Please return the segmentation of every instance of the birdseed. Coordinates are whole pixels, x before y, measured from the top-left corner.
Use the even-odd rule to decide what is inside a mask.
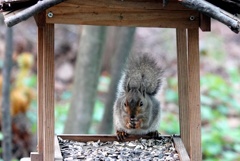
[[[80,161],[84,160],[89,161],[125,161],[129,160],[138,161],[180,161],[179,156],[174,146],[173,141],[171,137],[162,137],[159,139],[139,139],[134,141],[120,142],[116,141],[112,141],[102,142],[99,140],[95,142],[94,141],[82,142],[77,142],[75,141],[62,139],[61,137],[58,137],[60,147],[63,158],[64,161]]]

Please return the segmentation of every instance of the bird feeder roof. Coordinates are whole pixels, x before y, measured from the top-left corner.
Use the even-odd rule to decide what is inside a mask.
[[[2,0],[0,8],[0,10],[2,10],[4,16],[4,20],[5,24],[9,27],[11,27],[21,22],[22,21],[26,20],[32,16],[47,9],[64,1],[65,0]]]
[[[97,7],[103,6],[101,11],[106,10],[112,9],[112,13],[116,11],[122,12],[122,14],[129,13],[128,11],[133,7],[136,16],[137,15],[137,11],[135,7],[139,4],[143,6],[140,6],[145,9],[146,15],[152,14],[154,16],[151,18],[150,16],[146,18],[153,19],[156,14],[161,14],[162,10],[174,11],[178,11],[182,13],[186,10],[194,10],[198,12],[202,13],[219,21],[227,25],[237,34],[240,30],[240,19],[235,15],[240,13],[240,4],[239,0],[217,0],[219,1],[213,0],[170,0],[163,0],[155,1],[147,0],[139,2],[140,1],[130,1],[126,0],[124,1],[102,0],[98,1],[74,0],[1,0],[0,5],[0,11],[2,11],[6,25],[10,27],[20,22],[25,20],[34,15],[38,13],[46,10],[57,5],[62,2],[64,2],[66,9],[63,9],[64,13],[61,14],[72,14],[76,16],[75,12],[79,12],[78,16],[83,11],[79,8],[85,7],[83,10],[87,7],[92,11],[92,14],[89,13],[88,17],[94,17],[92,16],[99,13],[94,11],[95,3]],[[177,19],[176,12],[169,12],[165,18],[169,17],[170,20],[175,14],[175,19]],[[155,4],[156,8],[148,8],[149,3]],[[177,4],[181,7],[168,7],[173,4]],[[106,14],[107,19],[111,19],[112,18],[110,14]],[[74,12],[66,12],[67,9],[74,9]],[[103,25],[96,23],[91,23],[94,25]],[[117,23],[116,22],[116,26],[121,26],[121,24]],[[178,21],[181,21],[181,16]],[[183,23],[187,24],[186,23],[183,19]],[[103,24],[105,23],[108,25],[105,20]],[[156,24],[152,27],[157,26]],[[119,5],[117,7],[114,5]],[[83,24],[88,24],[87,22]],[[124,22],[122,25],[125,25]],[[168,26],[172,27],[173,25]],[[128,5],[121,5],[126,4]]]

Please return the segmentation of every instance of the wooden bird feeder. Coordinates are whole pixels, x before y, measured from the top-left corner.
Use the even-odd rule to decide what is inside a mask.
[[[54,24],[98,25],[121,26],[151,27],[168,28],[176,28],[178,74],[179,104],[180,132],[180,136],[174,136],[174,143],[182,161],[192,160],[193,161],[202,161],[201,140],[200,84],[199,51],[199,27],[203,31],[210,31],[210,18],[203,15],[197,11],[189,9],[183,6],[176,0],[171,0],[165,7],[162,1],[150,0],[101,0],[97,1],[81,0],[72,0],[60,1],[57,3],[52,3],[44,0],[38,2],[35,6],[39,12],[34,14],[38,30],[38,52],[37,56],[38,66],[38,92],[37,96],[38,102],[38,134],[38,143],[37,152],[31,152],[31,161],[49,161],[56,160],[55,154],[56,152],[54,141],[55,134],[54,133]],[[93,139],[112,140],[117,138],[113,135],[61,135],[63,138],[68,139],[85,141]],[[17,17],[27,11],[31,12],[31,7],[8,14],[3,13],[7,25],[11,26],[21,21]],[[44,3],[51,3],[46,8],[40,6]]]

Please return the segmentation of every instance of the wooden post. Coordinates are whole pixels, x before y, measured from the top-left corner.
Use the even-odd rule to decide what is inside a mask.
[[[38,93],[37,97],[38,113],[38,120],[37,124],[38,132],[37,130],[38,138],[38,152],[39,154],[43,154],[43,123],[44,119],[43,114],[43,109],[44,103],[43,105],[44,99],[44,91],[43,78],[44,74],[43,67],[43,35],[45,24],[45,12],[43,12],[36,15],[35,14],[35,19],[37,24],[38,30],[38,44],[37,63],[37,83]]]
[[[37,14],[34,16],[38,29],[38,40],[37,62],[37,106],[38,110],[37,121],[37,152],[32,152],[30,158],[31,156],[31,161],[43,161],[43,144],[44,138],[43,140],[44,134],[44,130],[43,126],[44,120],[44,116],[43,112],[44,106],[44,82],[43,84],[44,78],[44,72],[43,57],[44,53],[43,42],[44,28],[46,23],[45,20],[45,12],[40,12],[42,13]]]
[[[178,73],[179,98],[179,103],[180,131],[182,140],[189,155],[191,160],[196,161],[202,161],[201,142],[201,123],[200,100],[200,81],[199,70],[200,72],[199,65],[199,41],[198,28],[194,29],[177,29],[177,39]]]
[[[195,161],[199,161],[202,160],[201,141],[201,120],[200,99],[200,77],[199,56],[199,33],[198,28],[194,29],[188,29],[188,61],[189,81],[188,89],[189,95],[189,116],[190,120],[189,124],[190,128],[190,148],[191,146],[190,155],[191,159]]]
[[[45,24],[45,26],[43,29],[43,60],[42,67],[40,64],[41,69],[43,72],[41,76],[43,77],[43,92],[44,90],[43,97],[43,115],[44,119],[43,124],[43,156],[44,160],[49,161],[55,160],[54,159],[54,24]]]
[[[38,153],[31,153],[31,161],[50,161],[54,160],[54,24],[47,24],[45,20],[45,11],[36,15],[35,18],[38,28],[38,52],[37,56],[38,66],[38,93],[37,97],[38,101]]]
[[[43,70],[43,34],[43,26],[38,26],[38,45],[37,62],[38,69],[37,72],[37,82],[38,94],[37,98],[38,110],[38,123],[37,121],[38,129],[38,150],[39,154],[43,154],[43,110],[44,95],[43,78],[44,73]]]
[[[211,21],[210,17],[207,16],[203,14],[200,14],[200,22],[199,26],[200,24],[199,28],[200,27],[202,31],[211,31]]]
[[[179,111],[180,127],[180,131],[182,140],[189,155],[190,149],[190,143],[188,137],[184,137],[182,136],[187,136],[190,130],[189,129],[188,112],[189,107],[188,101],[189,103],[188,82],[188,69],[187,40],[186,29],[177,29],[176,35],[177,37],[177,50],[178,78],[178,83],[179,103]]]

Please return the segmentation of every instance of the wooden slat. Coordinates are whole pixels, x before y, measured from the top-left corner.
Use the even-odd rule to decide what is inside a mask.
[[[63,157],[62,157],[59,143],[57,136],[54,137],[55,148],[54,157],[54,161],[63,161]]]
[[[200,27],[202,31],[211,31],[211,18],[203,14],[200,14]]]
[[[40,154],[36,152],[31,152],[30,156],[31,160],[32,161],[43,161],[43,157],[42,154]],[[29,160],[30,160],[30,159],[29,158]]]
[[[179,111],[180,127],[180,131],[182,139],[186,148],[189,153],[190,151],[190,132],[189,134],[190,129],[189,122],[190,124],[189,115],[189,101],[188,84],[189,80],[188,79],[188,59],[187,42],[187,38],[186,29],[177,29],[176,35],[177,37],[177,52],[178,72],[178,84],[179,104]]]
[[[44,17],[45,13],[40,13],[34,16],[38,27],[38,42],[37,65],[37,85],[38,91],[37,100],[38,108],[37,127],[37,132],[38,136],[37,140],[38,146],[37,144],[38,153],[42,155],[43,155],[43,124],[44,120],[43,113],[43,109],[44,103],[43,105],[44,99],[44,88],[43,79],[44,75],[43,68],[43,30],[45,24],[45,20]]]
[[[199,41],[198,28],[194,29],[187,29],[187,34],[185,29],[177,29],[177,38],[178,60],[178,74],[179,96],[179,104],[180,110],[179,110],[181,138],[191,159],[191,160],[198,161],[202,160],[201,147],[201,119],[200,114],[201,116],[200,107],[200,81],[199,70],[200,72],[199,65]]]
[[[43,72],[43,37],[43,28],[41,27],[42,28],[38,28],[38,53],[37,55],[38,71],[37,77],[38,81],[38,93],[37,97],[38,109],[38,127],[37,125],[38,131],[38,152],[42,154],[43,154],[43,108],[44,96],[43,77],[44,73]]]
[[[54,159],[54,25],[52,24],[46,24],[44,28],[43,29],[43,50],[44,48],[43,55],[43,74],[44,72],[43,79],[43,86],[44,96],[43,109],[44,119],[43,126],[44,134],[43,147],[44,151],[43,154],[44,160],[49,161],[55,160]]]
[[[103,134],[94,135],[88,134],[89,135],[79,134],[62,134],[57,136],[61,137],[62,139],[66,139],[76,141],[82,142],[93,141],[99,141],[97,140],[106,141],[117,141],[117,139],[116,135],[107,134],[109,135]],[[130,135],[123,141],[130,141],[142,138],[148,139],[152,138],[150,136],[136,135]],[[172,136],[166,135],[161,135],[161,137],[170,137]]]
[[[201,121],[200,100],[200,79],[199,52],[199,33],[198,29],[188,29],[188,60],[189,82],[188,86],[189,94],[189,112],[188,114],[189,120],[188,124],[190,125],[189,131],[190,143],[190,156],[191,160],[197,161],[201,161],[202,159],[201,144]]]
[[[109,8],[109,7],[112,8],[116,9],[120,8],[132,10],[133,9],[142,9],[144,8],[148,10],[154,9],[171,10],[192,10],[190,9],[185,7],[178,2],[178,0],[171,0],[166,7],[164,7],[162,1],[154,0],[112,0],[99,0],[95,1],[81,0],[67,0],[65,4],[61,4],[59,5],[68,6],[90,6],[88,7],[94,6],[98,8],[100,7]]]
[[[180,159],[180,161],[190,161],[189,155],[188,154],[180,137],[173,137],[175,148],[179,155]]]
[[[130,0],[120,1],[110,0],[108,1],[100,0],[96,2],[94,1],[83,0],[81,1],[73,0],[69,0],[60,4],[48,9],[46,13],[46,19],[47,23],[59,23],[74,24],[97,25],[127,26],[162,27],[168,27],[172,28],[176,27],[185,28],[195,28],[199,26],[199,16],[198,12],[190,10],[185,8],[175,1],[171,2],[164,8],[162,5],[162,1],[144,1]],[[189,18],[190,16],[194,16],[195,18],[192,22]],[[52,12],[53,16],[49,18],[48,13]]]
[[[45,15],[45,11],[39,13],[35,15],[34,14],[34,18],[36,22],[37,27],[41,28],[45,26],[46,22]]]

